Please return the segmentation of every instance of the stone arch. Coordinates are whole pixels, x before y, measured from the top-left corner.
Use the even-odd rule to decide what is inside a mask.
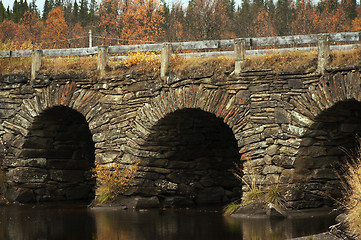
[[[59,116],[69,114],[81,120],[88,130],[90,135],[90,141],[92,141],[91,133],[94,133],[94,129],[101,123],[105,123],[102,106],[99,104],[100,94],[87,89],[78,89],[75,82],[70,82],[63,84],[52,83],[47,87],[39,90],[29,98],[25,98],[22,102],[16,115],[4,123],[7,133],[5,137],[7,139],[6,146],[7,152],[4,167],[6,168],[9,185],[8,196],[10,200],[26,201],[43,200],[65,200],[61,198],[42,198],[43,191],[40,185],[45,183],[31,182],[27,183],[19,179],[22,171],[19,167],[23,167],[24,163],[27,167],[44,168],[49,168],[48,163],[45,163],[39,158],[31,163],[25,164],[27,156],[24,152],[24,144],[26,143],[29,132],[34,128],[33,124],[38,124],[38,121],[51,121],[49,120],[40,120],[49,115],[50,116]],[[75,169],[70,168],[69,173],[71,176],[70,171],[74,171]],[[50,173],[43,171],[45,175],[49,175]],[[67,199],[76,199],[76,196]],[[26,191],[31,187],[32,191]],[[33,174],[38,174],[36,170]],[[62,172],[58,174],[66,174]],[[23,189],[20,185],[24,185]],[[34,196],[39,195],[40,197]]]
[[[247,105],[242,103],[236,104],[236,96],[222,89],[216,90],[205,89],[197,86],[165,90],[156,97],[139,109],[135,119],[130,128],[126,133],[127,143],[122,161],[123,164],[129,164],[139,159],[143,160],[141,163],[139,185],[131,194],[151,197],[159,200],[162,206],[185,206],[197,204],[215,203],[219,204],[240,198],[241,190],[239,181],[235,180],[230,170],[233,166],[233,162],[237,162],[240,158],[238,145],[241,140],[241,130],[246,125]],[[222,164],[227,165],[227,169],[216,171],[215,166],[205,170],[200,167],[200,162],[205,161],[210,165],[214,163],[211,156],[206,156],[193,152],[195,156],[189,157],[191,145],[198,141],[197,131],[210,132],[216,129],[215,135],[234,139],[229,141],[233,147],[229,152],[235,156],[231,162],[222,162],[228,156],[223,156],[219,169]],[[202,187],[199,183],[207,178],[221,179],[221,174],[228,182],[227,197],[224,192],[226,187],[207,182]],[[217,145],[215,138],[205,137],[206,141],[211,141],[213,145]],[[194,176],[197,169],[192,169],[194,165],[199,167],[198,171],[199,177]],[[184,120],[192,122],[189,130]],[[227,155],[223,147],[219,147],[219,151]],[[194,190],[198,183],[200,193]],[[181,180],[186,174],[188,182]],[[202,120],[209,120],[208,123],[200,124]],[[203,173],[206,171],[212,172],[212,176]],[[174,144],[169,142],[175,137]],[[228,143],[227,139],[223,140]]]
[[[71,82],[64,84],[57,84],[55,83],[51,84],[46,88],[42,89],[33,97],[24,99],[21,104],[20,109],[14,117],[3,123],[8,132],[14,136],[7,137],[7,153],[8,157],[16,159],[20,156],[22,144],[23,144],[24,138],[28,133],[28,130],[35,117],[39,116],[44,110],[57,106],[65,106],[75,110],[83,115],[88,123],[90,131],[93,132],[93,129],[97,127],[101,124],[107,121],[107,116],[100,113],[104,112],[99,100],[102,96],[94,91],[86,89],[78,89],[75,82]]]
[[[232,130],[238,142],[242,138],[241,133],[241,129],[246,125],[249,106],[248,105],[248,100],[246,96],[237,96],[224,89],[209,89],[198,86],[189,86],[191,87],[170,88],[166,91],[162,91],[159,95],[152,99],[149,103],[145,103],[143,107],[138,110],[136,117],[131,126],[131,130],[127,132],[128,141],[132,143],[127,145],[130,147],[138,142],[142,142],[141,138],[146,138],[152,131],[149,129],[168,114],[185,108],[198,109],[213,114],[217,117],[222,119]]]
[[[290,102],[293,107],[291,112],[281,110],[277,113],[286,121],[282,121],[282,128],[285,132],[284,139],[278,139],[279,154],[273,158],[273,164],[286,168],[287,174],[281,175],[280,181],[287,184],[289,189],[287,197],[291,207],[302,208],[329,206],[334,204],[333,200],[341,196],[342,188],[336,172],[338,163],[345,161],[344,155],[338,147],[352,148],[355,144],[355,137],[350,135],[361,133],[361,122],[357,116],[361,115],[361,84],[360,73],[358,72],[338,73],[324,76],[317,82],[310,85],[306,93],[291,98]],[[341,143],[340,138],[347,138],[347,142]]]

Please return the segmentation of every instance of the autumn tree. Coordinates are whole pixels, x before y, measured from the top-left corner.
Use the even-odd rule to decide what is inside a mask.
[[[62,47],[66,47],[66,41],[65,43],[66,38],[68,25],[67,24],[64,17],[64,11],[62,7],[58,7],[53,10],[49,12],[48,17],[45,23],[45,27],[41,37],[43,42],[49,42],[49,46],[54,47],[60,48]]]
[[[297,0],[297,1],[294,7],[294,20],[292,23],[292,33],[295,34],[308,34],[315,33],[315,19],[317,19],[315,9],[312,5],[312,1],[310,0]]]
[[[27,11],[23,16],[18,25],[17,28],[16,40],[21,41],[31,40],[34,44],[40,41],[40,38],[43,27],[43,22],[42,22],[38,13],[31,11]]]
[[[254,18],[252,29],[253,27],[253,32],[252,36],[258,37],[275,36],[277,33],[272,20],[270,17],[268,12],[264,9],[260,11],[255,19]]]
[[[3,42],[11,40],[15,40],[14,39],[16,35],[17,24],[10,20],[6,19],[4,19],[0,25],[0,41]]]
[[[166,36],[168,41],[181,41],[185,40],[184,23],[185,19],[184,18],[184,10],[180,1],[175,3],[173,3],[169,13],[168,14],[170,15],[165,15],[165,19],[166,23],[165,28]]]
[[[131,43],[136,40],[141,42],[150,41],[156,41],[162,38],[164,34],[162,27],[161,27],[164,21],[163,11],[163,7],[158,0],[104,0],[99,10],[100,20],[100,26],[103,30],[104,34],[108,36],[115,37],[121,39],[125,45],[126,44]]]

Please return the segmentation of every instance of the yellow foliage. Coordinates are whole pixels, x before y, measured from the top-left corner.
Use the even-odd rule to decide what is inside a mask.
[[[139,70],[146,71],[156,71],[160,69],[160,55],[155,52],[144,52],[138,51],[138,52],[131,53],[133,52],[128,53],[127,58],[121,62],[122,66],[128,69],[134,66],[137,66]]]
[[[130,187],[133,185],[132,181],[134,178],[138,168],[140,161],[138,161],[132,165],[128,168],[123,168],[117,164],[111,168],[110,168],[99,163],[98,162],[93,170],[93,177],[97,178],[101,185],[99,187],[100,197],[99,195],[98,202],[103,203],[114,200],[118,196],[126,191]]]

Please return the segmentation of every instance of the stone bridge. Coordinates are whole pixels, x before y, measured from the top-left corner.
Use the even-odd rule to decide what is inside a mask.
[[[188,76],[173,76],[171,83],[165,83],[157,77],[138,73],[122,74],[100,78],[93,78],[81,75],[59,75],[49,76],[39,73],[34,82],[22,75],[2,75],[0,82],[0,158],[6,175],[8,199],[21,202],[84,199],[93,199],[97,191],[96,182],[91,176],[91,170],[96,162],[110,166],[115,163],[130,165],[140,160],[140,165],[133,186],[123,196],[124,201],[136,207],[187,206],[227,203],[241,197],[243,191],[248,191],[252,181],[264,187],[278,185],[283,188],[288,207],[297,208],[319,207],[333,204],[332,199],[340,196],[342,189],[336,171],[347,159],[340,148],[353,149],[357,142],[355,137],[361,130],[361,80],[359,69],[339,70],[319,74],[276,74],[271,71],[260,71],[244,72],[237,76],[231,76],[228,72],[217,74],[205,74],[195,73]],[[234,167],[234,162],[241,165],[244,182],[235,179],[231,171]]]

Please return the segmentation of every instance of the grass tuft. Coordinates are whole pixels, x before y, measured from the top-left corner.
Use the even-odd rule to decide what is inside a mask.
[[[345,190],[343,205],[346,209],[346,221],[348,229],[354,236],[357,239],[361,239],[361,140],[359,140],[359,146],[357,151],[354,155],[349,154],[351,160],[345,164],[345,173],[343,176],[345,181],[343,183]]]

